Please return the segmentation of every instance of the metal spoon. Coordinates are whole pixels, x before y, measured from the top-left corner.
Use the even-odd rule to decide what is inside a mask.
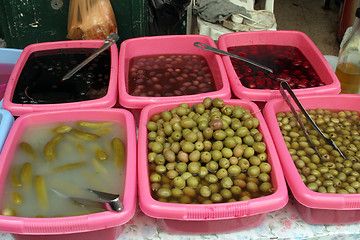
[[[254,65],[267,71],[271,73],[273,73],[273,70],[263,65],[246,58],[241,57],[237,55],[215,48],[200,42],[195,42],[194,45],[196,47],[206,50],[214,52],[220,54],[224,55],[241,60],[250,64]]]
[[[305,134],[305,136],[309,142],[315,150],[318,156],[322,159],[322,157],[318,149],[311,139],[300,117],[296,111],[294,107],[289,98],[285,92],[285,90],[287,91],[302,113],[303,113],[307,120],[311,125],[329,145],[332,145],[340,154],[344,159],[346,159],[345,155],[344,155],[335,143],[331,138],[326,137],[317,125],[311,118],[296,96],[287,82],[281,80],[280,85],[280,91],[284,99],[289,106],[291,110],[296,118]]]
[[[86,59],[74,68],[63,77],[61,81],[64,81],[68,79],[72,76],[87,64],[104,51],[112,45],[118,41],[119,37],[116,33],[111,33],[106,39],[103,45],[93,53]]]
[[[86,207],[91,207],[102,208],[111,211],[119,212],[123,210],[123,206],[120,200],[120,196],[117,194],[115,194],[99,191],[92,189],[83,189],[91,193],[95,194],[96,198],[81,198],[68,196],[65,194],[53,188],[51,188],[51,190],[60,196],[66,198],[70,199]]]

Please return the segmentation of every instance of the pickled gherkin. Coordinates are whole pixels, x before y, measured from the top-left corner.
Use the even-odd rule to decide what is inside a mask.
[[[20,205],[22,202],[22,198],[20,194],[18,193],[20,192],[15,191],[12,193],[12,197],[13,201],[16,205]]]
[[[34,179],[34,183],[37,196],[39,207],[46,209],[48,206],[48,197],[45,180],[44,180],[43,176],[37,175]]]
[[[52,169],[53,172],[57,172],[66,171],[82,167],[86,165],[88,163],[84,162],[75,162],[77,163],[72,163],[56,167]]]
[[[125,160],[126,156],[125,149],[123,142],[118,138],[113,138],[112,143],[113,150],[114,156],[114,160],[117,167],[119,168],[123,167]]]
[[[21,187],[22,185],[20,181],[20,172],[18,167],[13,167],[10,171],[10,181],[13,187]]]
[[[86,128],[98,128],[107,127],[113,125],[113,122],[92,122],[82,121],[78,121],[77,124],[78,126]]]
[[[26,187],[31,187],[32,185],[32,181],[33,173],[32,164],[28,162],[26,163],[24,163],[21,168],[20,177],[22,186]]]
[[[99,135],[89,132],[78,129],[73,129],[74,134],[78,137],[84,140],[89,140],[91,141],[99,139],[100,137]]]
[[[108,158],[108,156],[104,150],[99,147],[96,147],[95,151],[94,149],[95,155],[95,156],[98,160],[103,161],[107,160]]]
[[[38,160],[39,158],[39,157],[30,144],[26,142],[21,142],[20,144],[20,148],[25,152],[34,160]]]
[[[49,161],[51,161],[55,160],[56,156],[56,148],[59,143],[63,138],[63,135],[57,135],[54,137],[45,145],[44,150],[44,154],[45,158]]]
[[[63,133],[67,133],[71,131],[72,129],[72,127],[67,125],[61,125],[59,126],[54,129],[53,130],[54,133],[58,133],[59,134]]]

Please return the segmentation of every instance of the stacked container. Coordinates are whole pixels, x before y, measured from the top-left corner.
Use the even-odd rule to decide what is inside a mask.
[[[207,97],[227,99],[231,98],[231,92],[225,68],[222,61],[221,57],[212,53],[200,49],[193,46],[194,42],[202,42],[208,45],[215,47],[215,43],[210,37],[198,35],[181,35],[177,36],[163,36],[143,37],[125,40],[120,46],[119,63],[119,99],[120,105],[131,110],[135,116],[136,119],[138,119],[141,109],[150,104],[155,104],[168,102],[171,103],[183,101],[198,100]],[[177,96],[160,96],[156,97],[131,95],[129,88],[130,61],[135,58],[145,56],[156,56],[159,55],[196,55],[204,57],[211,71],[215,85],[215,90],[204,93],[198,92],[197,94],[189,95],[185,95],[181,94]],[[153,69],[156,69],[155,64]]]
[[[123,126],[125,141],[125,182],[118,184],[123,184],[120,200],[123,206],[122,212],[106,211],[75,216],[44,218],[9,216],[1,215],[0,231],[11,233],[15,239],[97,239],[101,238],[108,239],[116,239],[123,230],[125,224],[134,216],[136,207],[136,190],[137,186],[136,171],[136,131],[134,118],[131,113],[123,109],[109,109],[116,104],[118,95],[117,91],[118,57],[118,49],[115,43],[109,49],[110,63],[108,76],[109,82],[106,94],[102,97],[86,101],[45,104],[28,102],[24,104],[12,102],[19,78],[30,56],[40,56],[48,51],[71,51],[78,48],[80,52],[98,48],[104,44],[102,40],[88,40],[86,41],[71,41],[40,43],[27,46],[22,52],[10,76],[4,98],[3,111],[10,112],[15,116],[19,116],[11,129],[5,122],[9,122],[7,114],[2,114],[1,129],[1,134],[5,133],[5,128],[10,131],[0,158],[2,159],[0,169],[1,189],[4,189],[5,182],[10,178],[9,168],[13,160],[14,153],[23,133],[34,126],[77,121],[100,122],[113,122]],[[49,70],[55,69],[57,65],[48,64]],[[75,81],[73,78],[66,81]]]

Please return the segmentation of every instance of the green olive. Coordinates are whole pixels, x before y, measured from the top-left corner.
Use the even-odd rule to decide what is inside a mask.
[[[157,195],[161,198],[167,198],[171,197],[171,190],[166,188],[161,188],[157,191]]]
[[[173,182],[175,187],[181,189],[182,189],[186,186],[186,182],[184,178],[180,176],[178,176],[174,178]]]
[[[200,188],[200,192],[201,196],[206,197],[210,197],[212,193],[209,187],[207,186],[203,186]]]
[[[213,137],[215,140],[219,140],[221,141],[225,139],[226,137],[226,133],[222,130],[217,130],[213,132]]]
[[[185,162],[180,162],[176,164],[175,170],[179,173],[183,173],[187,170],[188,166]]]
[[[260,173],[260,167],[256,166],[250,166],[247,170],[248,175],[251,177],[257,177]]]
[[[243,157],[247,158],[251,158],[250,157],[254,156],[255,152],[254,148],[250,147],[246,147],[248,148],[245,148],[244,152]]]
[[[228,176],[228,171],[224,168],[219,169],[216,173],[216,177],[217,175],[218,179],[221,179],[227,176]]]
[[[181,148],[183,149],[181,150],[187,153],[192,153],[190,152],[194,151],[195,148],[194,143],[187,141],[186,141]]]
[[[259,188],[257,184],[253,182],[248,182],[246,185],[246,189],[250,192],[254,193],[259,191]]]
[[[147,127],[148,131],[157,131],[158,127],[159,126],[155,123],[157,122],[150,121],[147,123]]]
[[[187,184],[187,186],[191,187],[192,188],[196,188],[198,186],[199,182],[197,178],[193,176],[191,177],[190,177],[186,180]]]
[[[164,158],[169,162],[174,162],[176,157],[174,152],[173,151],[169,149],[165,149],[163,152]]]
[[[238,164],[242,171],[246,171],[250,166],[250,164],[248,160],[243,158],[241,159],[240,159]]]
[[[230,177],[225,177],[221,179],[221,186],[224,188],[230,189],[233,185],[233,181],[232,180]]]
[[[201,165],[200,165],[196,162],[190,162],[187,166],[187,170],[192,174],[197,174],[200,170]]]

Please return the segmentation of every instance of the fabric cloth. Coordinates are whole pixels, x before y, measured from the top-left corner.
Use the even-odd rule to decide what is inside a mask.
[[[193,13],[198,15],[200,18],[204,20],[212,23],[216,23],[220,22],[221,23],[232,15],[235,14],[241,14],[251,18],[251,15],[247,12],[245,8],[232,3],[232,2],[221,0],[196,0],[195,6],[193,8]],[[244,23],[249,20],[244,19]]]

